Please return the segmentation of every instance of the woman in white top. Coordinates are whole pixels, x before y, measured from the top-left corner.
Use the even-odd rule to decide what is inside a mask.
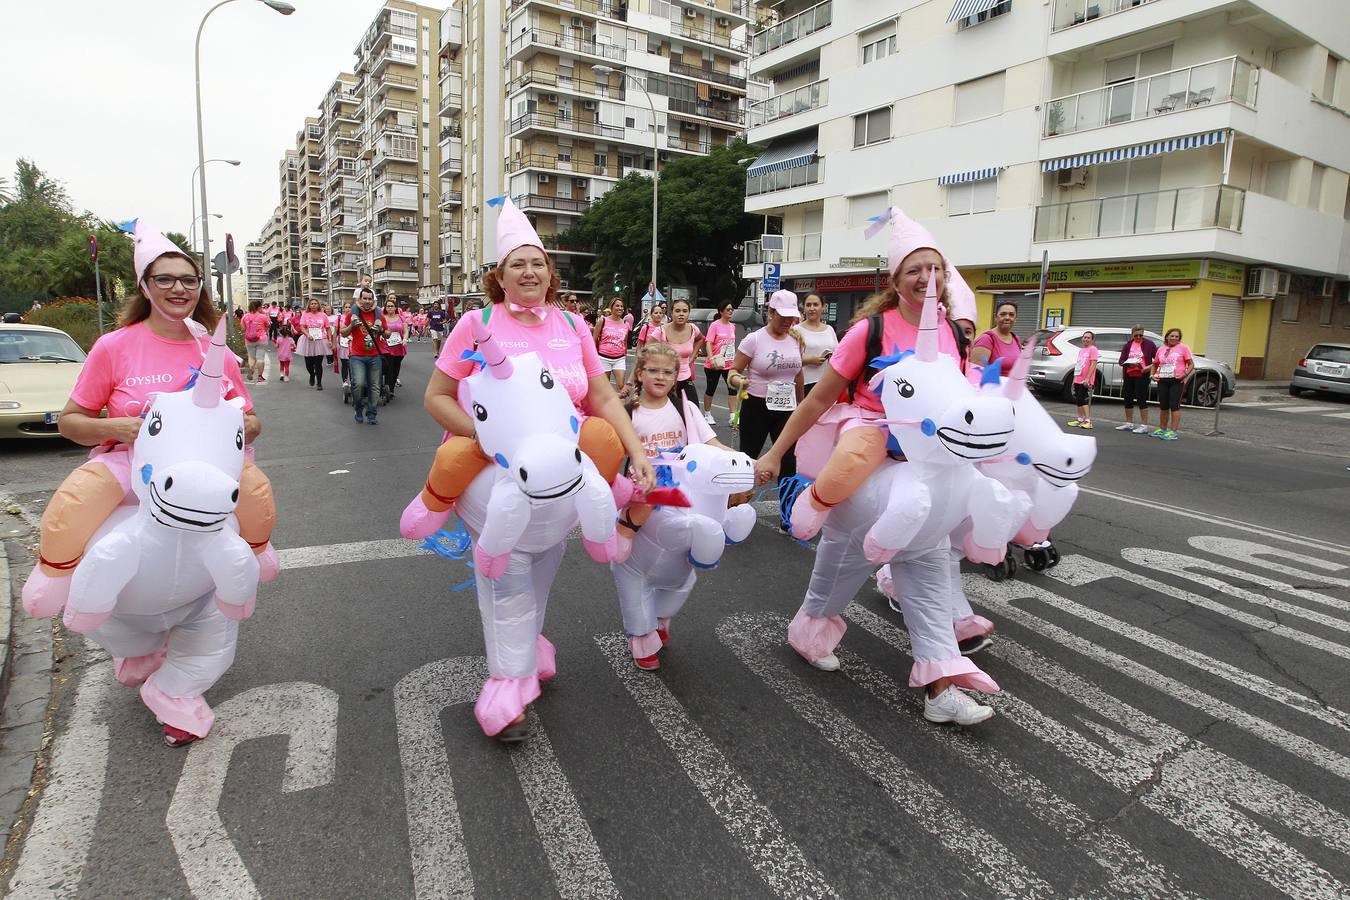
[[[821,320],[825,305],[818,294],[809,293],[803,301],[803,319],[796,329],[803,343],[803,380],[807,392],[822,377],[826,362],[838,345],[838,338],[833,328]]]
[[[735,390],[749,392],[741,401],[740,450],[753,458],[760,454],[766,440],[775,441],[804,395],[802,376],[802,341],[794,326],[801,320],[796,295],[789,291],[781,290],[773,294],[768,304],[768,320],[765,326],[742,339],[728,375],[728,382]],[[795,458],[790,451],[784,455],[781,475],[785,478],[795,475]]]

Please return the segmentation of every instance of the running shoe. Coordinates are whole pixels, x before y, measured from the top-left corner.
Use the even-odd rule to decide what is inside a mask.
[[[634,658],[634,665],[639,669],[645,671],[652,671],[659,670],[660,666],[660,662],[658,656],[654,654],[646,657]]]
[[[993,642],[991,637],[987,635],[978,635],[958,642],[958,647],[961,654],[965,656],[969,656],[982,650],[990,646]]]
[[[1087,430],[1091,430],[1095,428],[1094,424],[1089,420],[1080,422],[1080,427]]]
[[[356,412],[354,416],[355,422],[359,424],[363,424],[365,420],[363,414],[360,412]]]
[[[507,743],[517,743],[523,741],[528,737],[529,729],[525,714],[523,713],[500,731],[497,735],[500,742]]]
[[[1072,419],[1067,422],[1068,427],[1082,427],[1082,422],[1077,419]]]
[[[1165,433],[1163,429],[1159,428],[1160,429],[1154,429],[1150,434],[1151,437],[1162,438]]]
[[[935,697],[925,697],[924,716],[928,721],[936,723],[947,723],[954,722],[961,725],[973,725],[989,719],[995,711],[990,707],[981,704],[952,685]]]
[[[706,422],[710,425],[716,424],[713,414],[709,411],[705,411],[704,416]]]
[[[1131,423],[1126,422],[1118,426],[1117,425],[1115,430],[1120,431],[1134,431],[1136,427]]]
[[[821,671],[834,672],[840,670],[840,663],[836,655],[832,653],[826,656],[813,660],[810,664]]]
[[[1161,435],[1161,439],[1172,441],[1178,440],[1178,433],[1173,430],[1167,430]]]
[[[1133,432],[1136,434],[1146,434],[1150,432],[1149,426],[1145,424],[1141,424],[1133,428]]]
[[[198,736],[191,733],[168,724],[162,725],[163,742],[166,747],[174,748],[186,745],[200,739]]]

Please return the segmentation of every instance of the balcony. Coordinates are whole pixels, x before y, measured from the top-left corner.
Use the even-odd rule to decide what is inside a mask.
[[[777,24],[755,34],[751,40],[751,52],[757,56],[764,54],[832,25],[832,0],[825,0],[817,5],[785,19]]]
[[[403,281],[417,282],[419,278],[418,272],[415,266],[397,266],[392,264],[380,265],[376,264],[372,271],[374,282]],[[416,257],[415,253],[406,255]],[[400,253],[395,255],[401,256],[405,255]]]
[[[462,205],[462,191],[443,191],[440,195],[438,206],[442,210],[457,206]]]
[[[747,79],[743,76],[738,76],[734,74],[715,71],[709,68],[696,67],[672,60],[669,64],[671,74],[708,81],[732,87],[742,91],[747,89]]]
[[[441,51],[462,46],[463,42],[463,11],[459,9],[447,9],[440,17],[440,29]]]
[[[670,112],[706,118],[729,124],[739,128],[744,126],[745,119],[744,112],[738,108],[728,109],[717,107],[705,102],[697,102],[674,98],[668,98]]]
[[[622,22],[627,22],[628,18],[627,2],[621,5],[613,0],[547,0],[554,5],[572,11],[586,13],[599,17],[605,17]],[[531,0],[511,0],[508,15],[515,13],[518,9],[527,5]]]
[[[674,36],[703,43],[721,48],[737,54],[749,54],[749,45],[747,41],[732,37],[729,33],[725,34],[718,33],[714,30],[685,24],[685,21],[671,21],[671,31]]]
[[[439,167],[439,173],[441,177],[450,177],[457,174],[461,174],[463,170],[463,162],[462,157],[450,157],[442,160]]]
[[[583,163],[570,158],[563,159],[551,154],[530,152],[532,153],[518,153],[507,162],[506,171],[512,173],[533,168],[576,173],[580,175],[619,178],[617,162],[614,166],[598,166],[591,163]]]
[[[818,158],[807,166],[798,166],[764,174],[747,176],[746,197],[820,183],[823,179],[824,160]]]
[[[828,78],[804,86],[784,94],[773,96],[750,107],[749,125],[753,128],[781,120],[788,117],[824,107],[828,102]]]
[[[588,199],[564,198],[534,194],[528,194],[513,198],[514,202],[522,209],[529,209],[577,214],[583,214],[592,202]]]
[[[373,73],[377,78],[382,68],[390,64],[394,64],[415,67],[418,61],[416,55],[397,52],[391,49],[380,54],[374,61],[372,68]]]
[[[571,254],[580,254],[595,255],[594,249],[583,244],[562,242],[557,234],[540,235],[541,241],[546,249],[554,253]]]
[[[523,73],[509,83],[507,89],[508,95],[531,86],[541,89],[546,93],[558,90],[589,96],[622,101],[626,98],[626,90],[622,87],[612,87],[606,82],[597,82],[581,78],[561,76],[554,72],[531,70]]]
[[[379,175],[372,183],[372,190],[378,192],[384,185],[393,183],[402,184],[419,184],[419,179],[414,175],[401,174],[384,172]]]
[[[1034,242],[1042,242],[1178,232],[1206,229],[1219,229],[1241,232],[1246,191],[1229,185],[1208,185],[1077,201],[1039,206],[1036,211]]]
[[[360,255],[355,253],[337,253],[330,256],[330,268],[332,272],[347,271],[360,271],[362,260]]]
[[[624,62],[627,55],[624,47],[611,44],[599,43],[593,40],[580,39],[565,35],[538,29],[531,29],[511,39],[510,55],[514,57],[540,48],[566,51],[575,54],[581,54],[598,57],[604,60]]]
[[[667,134],[667,148],[698,154],[706,154],[710,153],[714,145],[709,141],[699,138],[696,132],[689,132],[690,137],[684,138],[674,134]]]
[[[391,160],[398,161],[415,162],[417,155],[416,147],[403,147],[381,146],[375,149],[374,163],[377,167]]]
[[[785,236],[787,246],[785,251],[763,251],[759,240],[745,242],[743,248],[743,265],[758,265],[765,262],[795,262],[819,260],[821,256],[821,246],[822,232]]]
[[[415,211],[419,209],[419,199],[415,196],[408,198],[400,198],[395,196],[393,191],[377,193],[374,199],[372,209],[377,213],[387,209],[411,210]]]
[[[625,129],[621,127],[602,124],[598,122],[578,120],[575,116],[535,112],[513,119],[510,124],[511,137],[524,137],[519,133],[532,128],[546,128],[619,140],[624,139]]]
[[[405,216],[386,214],[381,214],[376,217],[375,230],[377,234],[384,232],[417,232],[417,219],[413,216]]]
[[[439,261],[439,266],[444,267],[458,267],[462,265],[462,251],[452,251],[452,252],[441,254]]]
[[[377,116],[393,111],[412,112],[417,112],[419,108],[417,102],[392,98],[388,93],[381,93],[375,100],[372,108]]]
[[[392,72],[387,72],[377,80],[380,86],[395,89],[417,91],[419,86],[419,82],[417,78],[399,74]]]
[[[1153,0],[1055,0],[1055,7],[1051,22],[1051,31],[1056,32],[1100,18],[1114,15],[1127,10],[1153,2]]]
[[[1234,102],[1255,109],[1260,68],[1238,57],[1232,56],[1131,81],[1115,84],[1047,101],[1042,135],[1048,137],[1160,116],[1223,102]]]

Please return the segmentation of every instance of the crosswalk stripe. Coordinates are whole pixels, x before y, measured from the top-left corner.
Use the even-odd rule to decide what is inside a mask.
[[[1328,407],[1319,405],[1320,406],[1271,406],[1270,409],[1277,411],[1288,413],[1304,413],[1325,412]]]
[[[1350,419],[1350,412],[1339,412],[1337,413],[1327,413],[1324,417],[1336,418],[1341,419]]]
[[[1325,572],[1342,572],[1348,570],[1350,566],[1267,545],[1238,539],[1213,536],[1197,535],[1189,538],[1188,543],[1195,548],[1229,560],[1291,576],[1302,581],[1310,581],[1333,586],[1350,587],[1350,579],[1331,576],[1307,570],[1319,569]],[[1266,556],[1275,556],[1300,564],[1307,568],[1297,568],[1269,560]]]

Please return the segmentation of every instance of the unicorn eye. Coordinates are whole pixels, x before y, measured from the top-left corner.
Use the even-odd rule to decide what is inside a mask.
[[[554,380],[549,371],[545,369],[540,372],[540,381],[544,388],[548,389],[552,389],[555,384]]]
[[[151,436],[157,436],[162,430],[162,418],[159,412],[152,413],[147,433]]]
[[[907,399],[912,397],[915,392],[913,385],[902,378],[897,378],[894,383],[901,397]]]
[[[473,403],[473,412],[478,421],[485,421],[488,417],[488,413],[485,407],[478,403]]]
[[[241,428],[237,431],[236,438],[236,448],[242,450],[244,445],[244,436],[243,429]]]

